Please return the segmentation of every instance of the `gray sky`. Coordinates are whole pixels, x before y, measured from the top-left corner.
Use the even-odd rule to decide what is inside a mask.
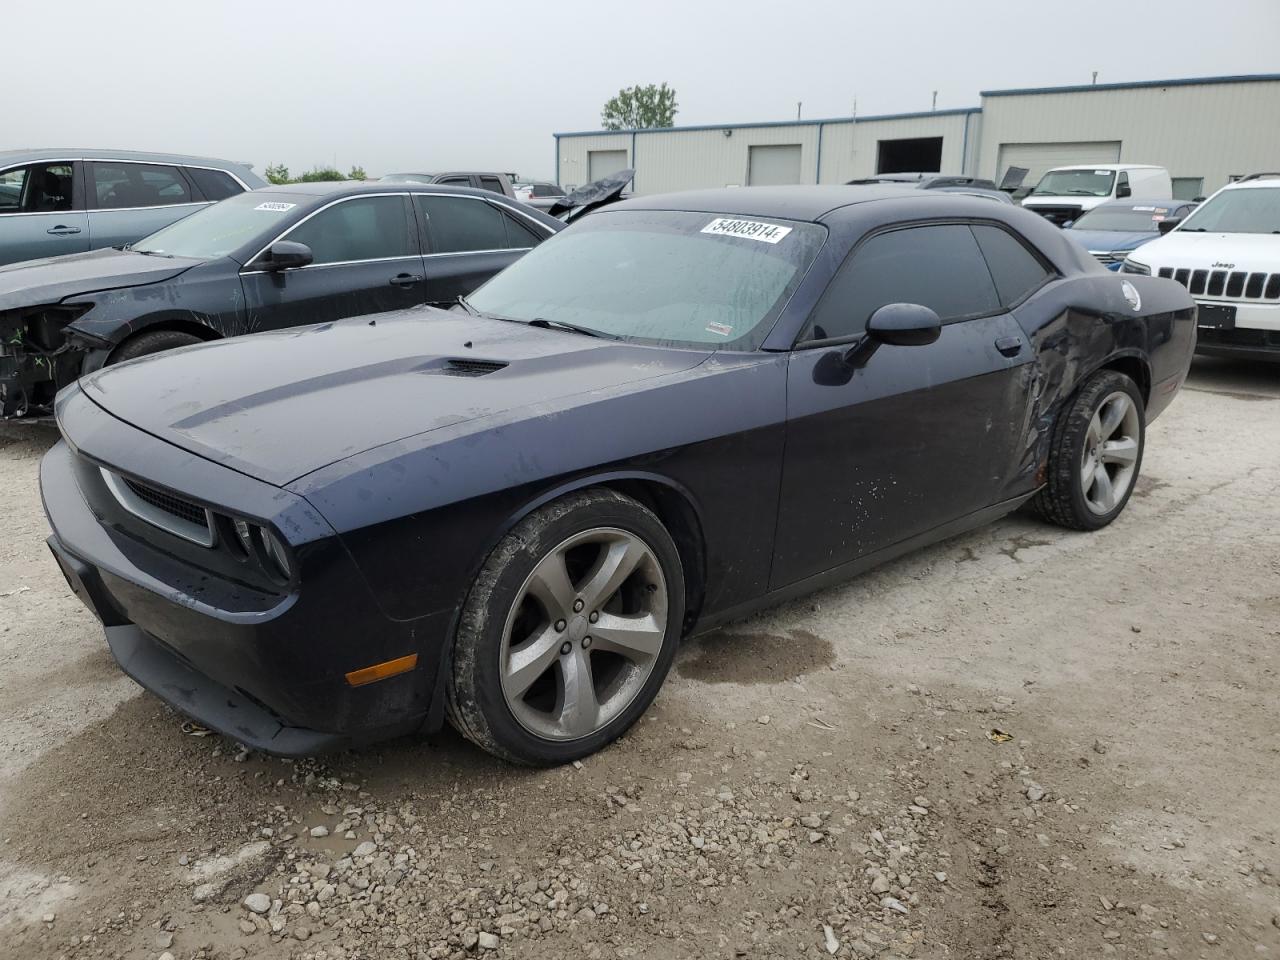
[[[1129,0],[1125,4],[1069,0],[1005,2],[970,0],[836,1],[780,0],[500,3],[461,3],[315,0],[286,5],[236,0],[156,2],[72,0],[51,17],[47,4],[8,3],[3,19],[6,43],[0,72],[8,94],[0,142],[5,146],[90,146],[186,152],[250,161],[259,172],[270,162],[284,162],[296,173],[318,164],[363,165],[369,174],[450,167],[492,168],[543,178],[553,172],[553,131],[596,129],[602,103],[624,85],[667,81],[679,94],[678,124],[794,119],[798,100],[808,118],[849,115],[856,96],[859,115],[928,109],[935,88],[940,109],[978,104],[978,90],[1088,82],[1094,69],[1102,82],[1280,71],[1280,0]]]

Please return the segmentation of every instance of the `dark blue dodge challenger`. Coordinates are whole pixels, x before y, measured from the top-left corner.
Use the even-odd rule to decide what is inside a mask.
[[[483,749],[524,764],[557,764],[589,754],[625,732],[658,693],[681,637],[849,576],[917,547],[983,524],[1030,501],[1047,520],[1083,531],[1106,526],[1125,508],[1141,466],[1146,424],[1170,403],[1187,373],[1195,341],[1193,300],[1172,280],[1112,274],[1036,213],[978,198],[880,187],[732,189],[635,199],[596,213],[542,244],[449,311],[425,307],[195,346],[92,373],[59,394],[56,412],[64,440],[49,452],[40,472],[53,552],[73,589],[102,620],[113,655],[128,674],[182,712],[254,748],[294,756],[439,726],[446,718]]]

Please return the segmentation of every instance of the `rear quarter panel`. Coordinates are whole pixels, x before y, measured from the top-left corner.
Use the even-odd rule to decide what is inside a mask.
[[[1188,371],[1195,342],[1195,306],[1186,290],[1171,280],[1100,271],[1071,276],[1049,285],[1014,313],[1032,345],[1035,360],[1026,434],[1026,445],[1019,472],[1021,483],[1036,487],[1042,482],[1054,423],[1062,408],[1092,374],[1103,367],[1117,367],[1135,375],[1146,401],[1148,423],[1168,406]],[[1124,284],[1129,282],[1139,293],[1140,303],[1136,310],[1125,297]]]

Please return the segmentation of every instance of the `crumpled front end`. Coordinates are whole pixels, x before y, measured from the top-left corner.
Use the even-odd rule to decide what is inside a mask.
[[[12,419],[31,416],[52,416],[55,392],[76,379],[82,371],[85,359],[84,344],[75,342],[67,336],[66,327],[90,308],[86,305],[47,305],[0,311],[0,419]]]

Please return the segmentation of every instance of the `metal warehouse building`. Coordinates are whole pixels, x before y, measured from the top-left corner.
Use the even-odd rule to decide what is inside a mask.
[[[622,131],[556,133],[556,179],[566,186],[579,185],[629,166],[636,168],[635,193],[740,185],[838,183],[882,172],[937,171],[998,179],[1010,165],[1029,168],[1028,185],[1051,167],[1077,163],[1131,162],[1164,165],[1174,178],[1174,194],[1189,199],[1211,192],[1232,179],[1259,170],[1280,170],[1280,74],[983,91],[980,106],[918,113],[778,122],[710,125]]]

